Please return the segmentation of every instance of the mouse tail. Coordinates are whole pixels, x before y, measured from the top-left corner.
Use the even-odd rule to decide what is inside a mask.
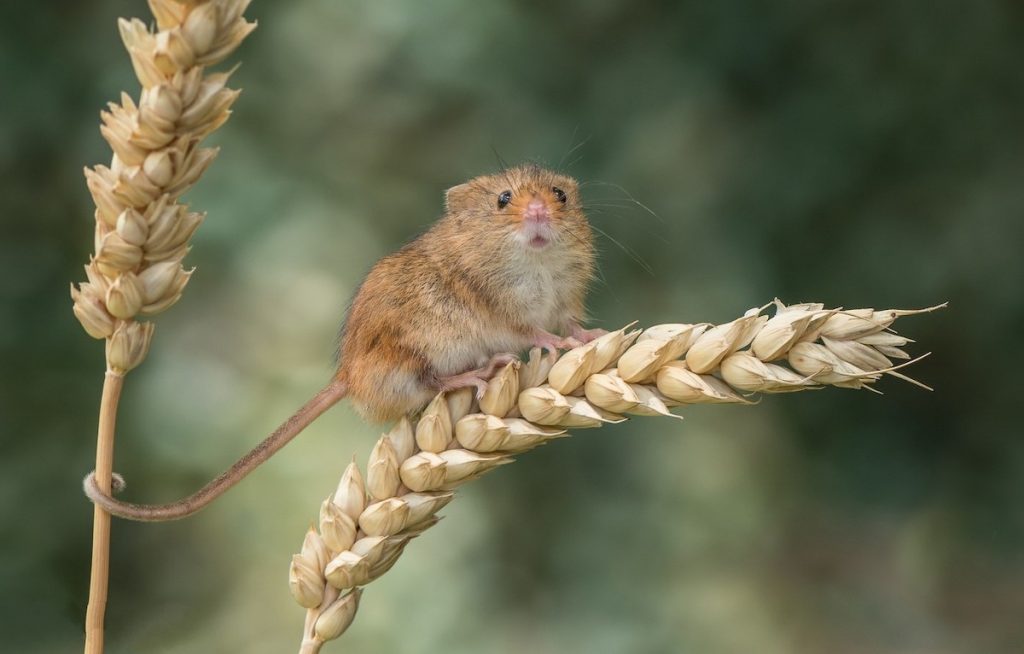
[[[135,504],[116,499],[98,486],[95,477],[95,471],[90,472],[83,481],[84,492],[90,500],[111,514],[126,519],[155,522],[180,519],[198,512],[236,484],[270,458],[326,411],[347,395],[348,386],[341,378],[335,378],[258,445],[251,450],[228,469],[193,494],[176,502],[165,504]],[[123,479],[115,474],[113,492],[120,492],[124,487]]]

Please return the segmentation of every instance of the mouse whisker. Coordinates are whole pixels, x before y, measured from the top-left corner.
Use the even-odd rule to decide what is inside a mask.
[[[605,231],[595,225],[591,224],[591,228],[598,232],[617,246],[645,271],[653,277],[655,273],[653,267],[649,264],[637,253],[632,249],[613,237]]]
[[[582,153],[566,165],[565,168],[566,170],[570,170],[578,163],[583,160],[585,155]]]
[[[625,210],[633,207],[607,203],[587,203],[581,206],[582,210],[593,218],[600,217],[607,217],[611,219],[616,219],[624,220],[629,217],[619,212],[604,211],[603,209],[608,209]],[[647,235],[663,243],[671,245],[673,241],[662,233],[651,228],[642,222],[634,222],[635,226],[642,230]]]
[[[629,203],[639,207],[654,218],[665,225],[664,219],[644,203],[635,198],[626,188],[618,184],[601,180],[591,180],[580,184],[581,187],[588,185],[594,185],[605,186],[619,191],[624,195]]]
[[[557,167],[558,169],[562,169],[566,160],[578,150],[586,145],[591,139],[593,135],[590,134],[574,146],[571,147],[562,157]],[[573,131],[572,135],[570,139],[570,143],[574,140],[579,129],[579,125],[577,124]],[[582,158],[581,154],[565,168],[570,168]]]
[[[593,262],[597,280],[613,294],[613,299],[617,302],[621,301],[608,281],[599,257]],[[562,230],[578,241],[582,245],[587,248],[591,248],[595,246],[586,240],[570,227]],[[555,238],[561,240],[560,234]]]
[[[575,139],[578,132],[580,126],[577,122],[574,127],[571,135],[569,141],[570,145],[570,149],[563,155],[559,162],[558,167],[560,169],[566,158],[571,155],[576,148],[571,145]]]

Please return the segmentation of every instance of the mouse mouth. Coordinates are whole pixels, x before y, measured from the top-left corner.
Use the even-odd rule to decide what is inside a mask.
[[[545,247],[550,244],[550,239],[544,236],[539,234],[535,234],[527,241],[528,245],[536,249],[541,249]]]
[[[518,236],[520,242],[530,249],[535,250],[541,250],[546,248],[552,243],[554,235],[549,225],[528,224],[523,227]]]

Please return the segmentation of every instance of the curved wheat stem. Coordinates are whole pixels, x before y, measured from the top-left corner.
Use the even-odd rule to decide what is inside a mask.
[[[207,74],[206,68],[225,59],[256,26],[241,17],[250,0],[148,0],[158,28],[153,32],[140,19],[119,20],[119,29],[142,89],[138,102],[125,93],[102,114],[101,133],[113,149],[112,163],[85,169],[86,182],[95,202],[95,253],[85,268],[88,281],[71,287],[74,313],[89,336],[106,341],[106,371],[97,444],[96,483],[107,493],[110,489],[116,407],[125,374],[144,360],[152,339],[153,323],[139,320],[164,311],[178,300],[192,272],[181,267],[192,235],[204,218],[178,202],[178,198],[190,189],[217,155],[217,149],[200,147],[200,142],[229,118],[229,109],[240,92],[226,87],[230,72]],[[102,652],[109,557],[110,516],[95,506],[90,595],[86,620],[86,652]]]
[[[762,315],[767,306],[749,310],[740,318],[724,324],[665,324],[642,330],[619,329],[555,358],[534,349],[525,363],[512,362],[490,381],[479,402],[468,389],[437,396],[415,422],[404,419],[378,440],[369,457],[365,478],[353,461],[345,471],[336,491],[321,506],[318,527],[308,530],[300,552],[292,557],[288,581],[294,598],[307,610],[301,654],[318,653],[324,643],[341,635],[354,619],[363,587],[392,568],[410,540],[438,522],[437,512],[453,499],[455,488],[513,460],[513,456],[565,435],[568,428],[590,428],[623,421],[632,416],[674,416],[670,408],[697,403],[749,404],[751,394],[792,392],[830,386],[868,389],[886,373],[923,386],[896,370],[915,361],[902,348],[911,341],[890,329],[897,317],[932,311],[945,305],[920,310],[826,309],[820,304],[785,305],[776,299],[774,316]]]

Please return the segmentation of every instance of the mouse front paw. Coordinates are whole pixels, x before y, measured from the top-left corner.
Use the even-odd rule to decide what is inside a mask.
[[[539,347],[554,355],[559,350],[568,350],[582,345],[581,341],[574,337],[561,337],[539,329],[534,336],[532,344],[535,347]]]
[[[609,333],[608,331],[600,328],[586,329],[577,323],[573,323],[570,327],[570,333],[572,337],[580,342],[580,343],[585,344]]]

